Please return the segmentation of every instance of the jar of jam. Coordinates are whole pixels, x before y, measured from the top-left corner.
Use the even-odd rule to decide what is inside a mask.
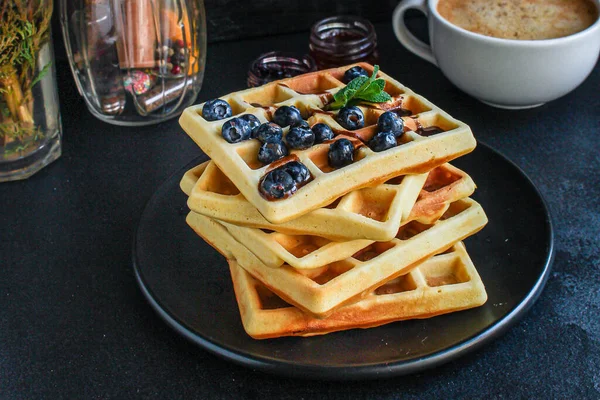
[[[248,78],[247,83],[248,87],[253,87],[260,86],[269,82],[281,79],[295,76],[316,70],[316,65],[314,60],[308,55],[298,55],[286,52],[272,51],[261,55],[251,63],[248,73]]]
[[[310,55],[315,59],[318,69],[332,68],[358,62],[367,62],[371,64],[378,64],[377,36],[373,25],[366,19],[354,16],[334,16],[316,22],[311,29],[309,43]]]

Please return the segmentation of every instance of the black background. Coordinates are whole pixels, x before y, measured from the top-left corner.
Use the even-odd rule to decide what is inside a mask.
[[[394,38],[387,12],[393,6],[385,2],[378,28],[382,69],[457,118],[468,123],[478,139],[503,152],[529,175],[549,203],[556,229],[556,259],[546,289],[527,316],[501,338],[475,352],[443,366],[411,376],[364,382],[309,382],[275,377],[223,361],[181,338],[153,312],[136,285],[131,263],[131,245],[135,228],[147,200],[169,175],[201,153],[174,120],[147,128],[123,128],[99,122],[88,111],[78,95],[68,66],[59,58],[57,65],[64,136],[63,157],[26,181],[0,184],[0,398],[216,398],[283,399],[310,398],[339,399],[404,398],[598,398],[600,394],[600,213],[600,97],[600,70],[597,66],[583,85],[563,98],[531,110],[505,111],[485,106],[453,87],[437,68],[406,51]],[[197,102],[244,88],[248,63],[261,52],[273,49],[305,51],[308,41],[307,32],[217,43],[217,39],[252,36],[251,32],[229,36],[248,15],[224,2],[219,15],[217,6],[207,3],[210,40],[204,85]],[[215,30],[228,11],[238,16],[233,29]],[[307,2],[322,14],[334,14],[316,2]],[[267,7],[259,13],[266,18],[272,8]],[[267,18],[273,21],[280,19],[275,13]]]

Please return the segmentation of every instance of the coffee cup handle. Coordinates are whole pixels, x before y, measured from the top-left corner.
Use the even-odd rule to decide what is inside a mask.
[[[436,65],[437,63],[430,46],[418,39],[409,31],[404,22],[404,16],[407,10],[413,8],[419,10],[429,17],[429,13],[427,7],[427,0],[402,0],[393,12],[392,23],[395,34],[400,43],[410,51],[422,58]]]

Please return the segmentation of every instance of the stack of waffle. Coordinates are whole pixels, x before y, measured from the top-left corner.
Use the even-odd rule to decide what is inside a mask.
[[[347,130],[336,121],[336,112],[327,110],[333,94],[343,86],[342,77],[350,66],[298,76],[224,96],[235,115],[253,114],[263,123],[271,121],[275,110],[284,105],[297,107],[310,126],[320,122],[329,125],[335,134],[333,139],[303,150],[292,150],[289,156],[265,166],[256,159],[260,142],[254,139],[229,144],[221,135],[221,126],[228,120],[208,121],[202,117],[202,104],[188,108],[180,119],[181,126],[211,159],[187,172],[181,180],[181,188],[188,196],[189,213],[186,220],[196,233],[227,258],[243,325],[247,333],[256,339],[295,335],[307,336],[354,328],[367,328],[405,319],[423,318],[479,306],[488,299],[483,284],[461,241],[483,228],[488,221],[481,206],[469,197],[476,188],[470,176],[447,162],[473,150],[476,142],[469,128],[381,71],[377,76],[385,81],[385,90],[393,99],[387,102],[358,104],[365,117],[365,127],[354,131]],[[259,187],[264,175],[290,161],[301,162],[310,172],[311,180],[291,195],[275,200],[261,194]],[[366,144],[377,132],[377,118],[388,109],[404,116],[404,131],[395,147],[379,152],[372,151]],[[352,164],[332,169],[327,157],[330,144],[341,138],[359,140]],[[367,64],[358,64],[371,74],[373,67]]]

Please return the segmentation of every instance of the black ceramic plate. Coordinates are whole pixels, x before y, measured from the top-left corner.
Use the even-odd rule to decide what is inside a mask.
[[[133,247],[133,260],[139,284],[150,303],[163,319],[178,332],[205,349],[237,363],[272,373],[323,379],[359,379],[390,376],[414,372],[449,361],[494,339],[525,314],[540,294],[548,276],[553,256],[553,237],[551,223],[547,208],[537,189],[516,165],[481,143],[474,152],[452,163],[469,173],[479,187],[473,197],[481,203],[489,218],[489,223],[480,233],[466,240],[466,246],[486,286],[489,299],[483,307],[423,320],[404,321],[366,330],[358,329],[309,338],[292,337],[264,340],[253,340],[243,331],[226,260],[197,236],[185,223],[186,198],[179,188],[179,181],[184,171],[207,159],[201,156],[176,173],[161,186],[148,203],[139,223]]]

